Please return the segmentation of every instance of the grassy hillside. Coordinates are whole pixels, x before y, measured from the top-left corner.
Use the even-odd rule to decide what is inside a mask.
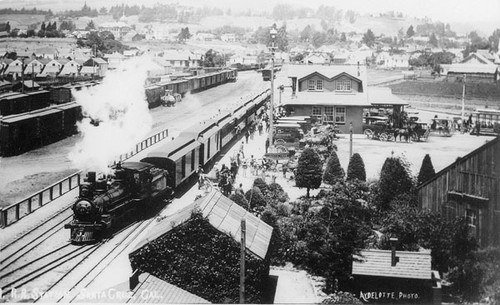
[[[462,83],[450,82],[445,82],[441,81],[435,82],[405,81],[397,84],[389,85],[394,94],[411,95],[436,96],[462,99],[463,86]],[[500,84],[490,83],[466,83],[466,98],[490,100],[493,101],[500,101]]]
[[[10,26],[11,24],[11,29],[17,28],[22,29],[27,29],[29,25],[38,24],[46,20],[44,15],[17,14],[3,14],[5,15],[0,15],[0,23],[9,22]]]

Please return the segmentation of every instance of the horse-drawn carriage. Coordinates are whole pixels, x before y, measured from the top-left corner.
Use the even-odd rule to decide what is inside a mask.
[[[363,131],[366,136],[371,139],[377,139],[383,141],[398,141],[396,140],[402,141],[403,139],[407,142],[412,141],[427,141],[429,134],[429,130],[426,123],[421,122],[417,120],[413,120],[406,124],[401,128],[396,128],[391,125],[387,117],[381,117],[365,117],[365,124],[363,124]]]
[[[439,118],[435,117],[434,119],[433,117],[430,127],[430,131],[434,134],[449,137],[451,136],[454,130],[453,126],[454,122],[448,118]]]

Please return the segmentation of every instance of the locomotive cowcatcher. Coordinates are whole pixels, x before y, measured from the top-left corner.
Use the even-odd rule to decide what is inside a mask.
[[[100,239],[113,228],[118,227],[123,221],[131,216],[135,217],[151,210],[153,206],[173,191],[167,186],[167,172],[144,162],[125,162],[118,164],[112,168],[113,174],[96,178],[96,172],[88,172],[86,178],[79,188],[79,195],[72,208],[74,216],[72,221],[64,226],[71,230],[70,234],[72,243],[92,242]]]

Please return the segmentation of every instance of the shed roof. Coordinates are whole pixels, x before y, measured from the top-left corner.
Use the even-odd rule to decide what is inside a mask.
[[[431,255],[430,251],[415,252],[403,251],[396,251],[396,256],[399,256],[399,261],[395,266],[391,266],[391,250],[379,250],[371,249],[361,251],[360,256],[354,256],[361,261],[354,260],[352,266],[352,275],[361,275],[383,277],[419,279],[429,280],[432,278],[431,271]]]
[[[180,211],[177,212],[156,223],[145,238],[138,242],[131,252],[132,253],[156,239],[166,234],[177,226],[189,220],[194,209],[198,208],[211,225],[220,232],[232,237],[236,242],[240,242],[241,238],[241,219],[246,219],[246,250],[252,253],[263,260],[266,256],[271,237],[273,228],[245,209],[221,194],[220,192],[213,190],[213,191],[195,201]]]
[[[393,91],[389,88],[381,87],[368,87],[368,101],[373,105],[396,105],[405,106],[409,104],[391,92]]]
[[[497,65],[491,64],[493,65],[485,64],[451,64],[449,68],[448,73],[474,73],[493,74],[498,70]]]
[[[334,92],[301,92],[295,96],[297,97],[283,103],[285,105],[309,105],[313,106],[317,105],[332,106],[353,106],[368,107],[372,105],[368,101],[366,93],[348,94],[341,94]]]

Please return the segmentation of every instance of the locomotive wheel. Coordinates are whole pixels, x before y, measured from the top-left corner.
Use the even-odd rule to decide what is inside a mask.
[[[365,128],[364,133],[367,137],[367,138],[372,139],[373,137],[373,131],[370,129],[366,129]]]

